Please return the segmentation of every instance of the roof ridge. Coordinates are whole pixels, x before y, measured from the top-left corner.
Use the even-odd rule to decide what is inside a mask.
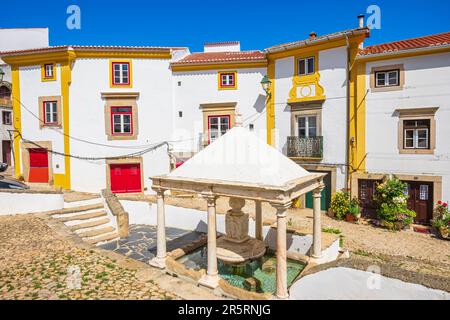
[[[443,32],[436,34],[432,34],[410,38],[398,40],[387,42],[371,45],[366,46],[364,49],[384,45],[388,45],[397,43],[402,42],[418,40],[425,38],[435,37],[449,34],[450,36],[450,31],[446,31],[448,32]]]

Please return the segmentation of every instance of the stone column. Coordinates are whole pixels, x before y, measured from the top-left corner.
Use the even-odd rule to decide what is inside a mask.
[[[260,201],[255,201],[255,238],[262,241],[263,239],[263,226],[262,219],[263,221],[262,212],[262,202]]]
[[[313,243],[312,258],[320,258],[322,254],[321,241],[321,193],[325,186],[321,185],[313,191]]]
[[[282,299],[287,299],[289,296],[287,288],[287,238],[286,236],[287,224],[286,220],[287,216],[287,209],[291,206],[291,202],[281,205],[279,204],[273,205],[277,210],[277,244],[276,255],[277,259],[276,280],[276,294],[277,298]]]
[[[165,190],[161,189],[156,189],[157,195],[157,255],[150,261],[150,265],[159,268],[164,269],[166,266],[165,262],[167,254],[166,251],[166,241],[165,218],[164,195]]]
[[[203,197],[207,200],[208,225],[207,246],[207,274],[202,277],[198,282],[200,284],[210,288],[217,288],[219,280],[217,265],[217,247],[216,240],[217,242],[216,225],[216,195],[208,195]]]

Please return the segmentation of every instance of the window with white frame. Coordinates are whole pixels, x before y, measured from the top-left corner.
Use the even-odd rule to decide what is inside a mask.
[[[130,83],[130,63],[126,62],[112,62],[113,76],[113,85],[129,85]]]
[[[428,119],[426,120],[403,120],[404,140],[404,149],[430,149],[430,120]]]
[[[44,101],[43,104],[44,124],[49,125],[57,125],[58,123],[58,114],[57,101]]]
[[[230,128],[230,116],[228,115],[220,115],[218,116],[209,116],[208,119],[208,125],[209,143],[210,143],[217,139],[226,133]]]
[[[111,109],[112,135],[130,135],[133,133],[132,116],[132,107],[112,107]]]
[[[224,72],[219,74],[219,87],[222,88],[235,88],[236,86],[236,73],[234,72]]]
[[[45,64],[44,67],[45,78],[53,78],[54,76],[54,65],[52,64]]]
[[[379,71],[375,72],[375,82],[376,80],[375,86],[378,87],[384,87],[399,86],[399,77],[400,73],[399,70],[391,70],[387,71]]]
[[[313,74],[315,71],[315,58],[313,57],[307,57],[309,58],[304,58],[298,59],[298,74],[301,75],[306,75]]]
[[[317,116],[298,116],[297,119],[298,133],[298,137],[304,138],[305,137],[316,137],[317,135]]]

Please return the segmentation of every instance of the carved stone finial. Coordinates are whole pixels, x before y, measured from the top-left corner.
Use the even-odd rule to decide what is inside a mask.
[[[242,118],[242,114],[241,114],[238,106],[236,106],[235,111],[235,126],[238,127],[242,127],[243,125]]]

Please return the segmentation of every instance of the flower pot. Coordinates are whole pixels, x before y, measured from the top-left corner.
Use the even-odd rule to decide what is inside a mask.
[[[350,214],[346,214],[346,220],[347,222],[351,222],[355,221],[355,217],[354,216]]]
[[[446,227],[440,227],[439,230],[439,232],[442,238],[445,239],[450,240],[450,229]]]

